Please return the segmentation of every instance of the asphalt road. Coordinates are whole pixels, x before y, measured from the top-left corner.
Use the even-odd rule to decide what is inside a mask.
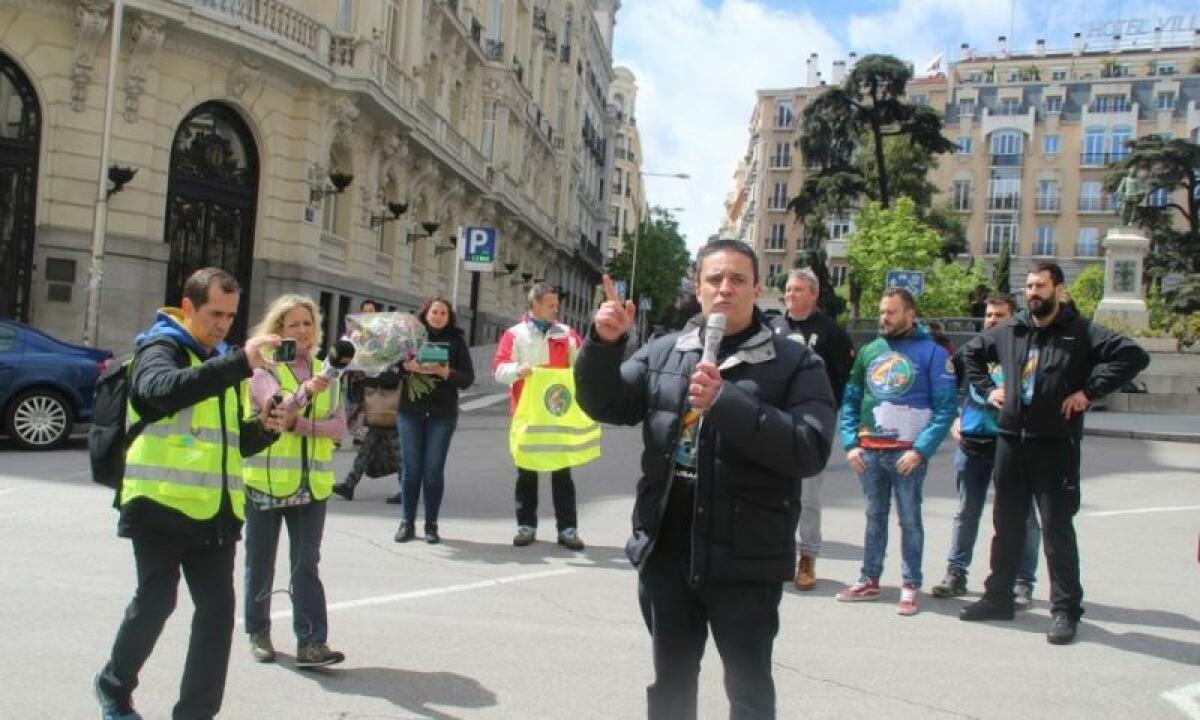
[[[513,471],[507,452],[504,403],[464,413],[453,444],[441,525],[443,545],[393,543],[398,510],[381,501],[396,488],[394,478],[364,481],[354,502],[331,500],[321,566],[330,605],[331,644],[349,655],[345,664],[323,672],[297,671],[286,596],[276,596],[275,641],[283,656],[275,666],[253,663],[241,630],[237,631],[222,718],[424,718],[619,719],[644,717],[644,687],[651,677],[649,641],[636,606],[636,579],[623,556],[640,435],[632,429],[607,429],[602,460],[577,471],[581,533],[589,547],[577,555],[555,545],[548,482],[542,484],[542,535],[532,548],[511,547]],[[1084,444],[1085,503],[1078,520],[1088,610],[1075,645],[1054,648],[1043,640],[1048,621],[1044,567],[1035,608],[1010,623],[966,624],[955,619],[963,600],[923,599],[921,615],[908,618],[895,615],[899,581],[898,530],[893,519],[882,601],[839,605],[832,595],[858,574],[863,526],[860,490],[839,453],[831,463],[825,485],[825,551],[817,566],[821,581],[814,592],[785,591],[775,665],[781,718],[1200,718],[1200,566],[1196,563],[1200,507],[1200,456],[1194,444],[1089,437]],[[134,583],[130,545],[117,537],[108,491],[90,482],[83,443],[75,440],[67,449],[45,454],[24,453],[0,443],[0,534],[9,549],[1,571],[0,718],[96,718],[89,683],[105,656]],[[191,606],[184,586],[175,613],[143,673],[136,704],[147,718],[169,718],[186,647]],[[926,587],[940,578],[955,504],[950,452],[935,457],[926,485]],[[711,646],[702,672],[701,717],[727,717],[718,656]],[[977,552],[969,584],[977,592],[985,573],[986,552]],[[287,555],[281,551],[277,587],[285,585]],[[348,469],[353,455],[340,452],[338,470]]]

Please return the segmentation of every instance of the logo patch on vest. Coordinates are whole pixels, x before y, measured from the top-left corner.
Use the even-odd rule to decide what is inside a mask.
[[[570,408],[572,403],[572,396],[571,392],[565,385],[559,384],[554,384],[547,388],[544,395],[544,403],[547,410],[556,417],[560,417],[566,414]]]
[[[867,372],[867,380],[871,390],[878,397],[882,399],[888,399],[900,397],[906,394],[913,384],[915,379],[915,372],[911,359],[900,353],[892,351],[883,354],[871,363]]]

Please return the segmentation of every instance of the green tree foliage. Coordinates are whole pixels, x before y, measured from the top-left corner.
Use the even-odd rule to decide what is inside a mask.
[[[1158,135],[1151,135],[1129,142],[1127,157],[1109,166],[1105,181],[1107,192],[1114,192],[1121,179],[1132,168],[1145,167],[1149,172],[1148,180],[1151,188],[1181,197],[1182,203],[1173,200],[1162,206],[1141,207],[1135,223],[1144,229],[1152,242],[1152,250],[1147,262],[1147,272],[1154,279],[1168,273],[1182,273],[1188,277],[1176,290],[1166,295],[1167,304],[1174,312],[1188,313],[1200,310],[1200,214],[1197,188],[1200,184],[1200,145],[1184,139],[1166,139]]]
[[[967,252],[966,232],[962,222],[961,215],[946,205],[941,205],[930,208],[921,215],[924,223],[934,229],[942,239],[942,259],[950,263],[959,255]]]
[[[943,244],[937,233],[919,220],[913,200],[901,198],[894,209],[885,209],[877,203],[869,203],[858,216],[855,231],[849,243],[848,262],[861,290],[860,302],[868,308],[875,308],[884,289],[887,271],[894,269],[927,270],[933,267],[934,261],[940,257]]]
[[[1091,318],[1103,297],[1105,269],[1103,264],[1096,264],[1088,267],[1078,274],[1074,280],[1068,285],[1068,291],[1079,313],[1084,317]]]
[[[986,284],[986,276],[976,264],[965,265],[954,261],[948,262],[939,258],[926,273],[924,292],[917,299],[917,309],[922,317],[965,317],[969,315],[970,299],[972,294],[980,284]]]
[[[1009,243],[1003,243],[999,254],[993,268],[992,285],[998,293],[1010,294],[1011,246]]]
[[[658,206],[652,208],[649,218],[639,227],[640,238],[636,242],[637,251],[636,286],[629,291],[635,300],[647,294],[652,300],[652,309],[649,315],[649,322],[661,323],[671,315],[683,280],[689,272],[691,261],[684,238],[679,231],[679,224],[672,214]],[[635,243],[633,237],[627,236],[619,253],[608,262],[607,271],[614,279],[628,281],[631,272]]]

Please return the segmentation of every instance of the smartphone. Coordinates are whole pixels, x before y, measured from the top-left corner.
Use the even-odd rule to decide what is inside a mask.
[[[296,340],[291,338],[287,338],[282,340],[280,344],[275,348],[274,359],[277,362],[291,362],[295,360],[296,356]]]

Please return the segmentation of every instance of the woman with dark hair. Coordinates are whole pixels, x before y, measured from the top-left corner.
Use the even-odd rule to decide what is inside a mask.
[[[403,362],[404,387],[401,393],[397,423],[404,461],[403,478],[403,517],[394,539],[398,542],[407,542],[415,537],[415,522],[418,500],[424,493],[424,539],[428,544],[440,541],[437,520],[444,489],[444,468],[451,439],[457,424],[459,391],[468,388],[474,381],[474,372],[468,346],[457,324],[452,304],[443,296],[435,296],[424,304],[416,316],[427,328],[429,351]],[[432,381],[432,389],[422,394],[415,390],[421,383],[412,382],[419,373]]]

